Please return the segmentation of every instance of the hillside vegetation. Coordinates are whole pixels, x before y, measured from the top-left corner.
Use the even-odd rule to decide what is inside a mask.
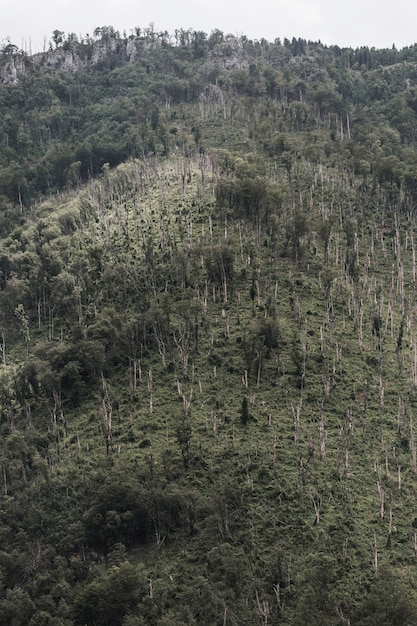
[[[50,51],[29,58],[9,42],[0,55],[0,122],[0,431],[0,624],[18,626],[317,625],[388,626],[417,624],[417,451],[416,434],[417,340],[417,222],[417,46],[400,50],[342,49],[302,40],[259,42],[215,32],[176,31],[175,36],[137,28],[128,38],[106,26],[84,41],[55,30]]]

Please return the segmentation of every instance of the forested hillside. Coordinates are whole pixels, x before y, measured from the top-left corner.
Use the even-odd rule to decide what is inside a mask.
[[[178,30],[174,35],[136,28],[129,37],[105,26],[84,39],[54,31],[49,51],[29,57],[9,42],[0,54],[0,539],[0,625],[9,626],[305,626],[404,626],[417,624],[417,303],[417,45],[403,50],[350,49],[293,39],[271,43],[223,34]]]

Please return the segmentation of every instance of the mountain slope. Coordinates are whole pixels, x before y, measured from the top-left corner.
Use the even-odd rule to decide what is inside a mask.
[[[34,73],[42,88],[49,82],[51,100],[43,109],[45,132],[35,133],[22,92],[36,100],[33,78],[22,75],[16,84],[2,87],[2,102],[13,101],[8,123],[18,129],[0,173],[4,194],[0,246],[2,334],[1,409],[3,483],[0,622],[10,624],[322,624],[415,624],[416,492],[416,449],[413,419],[416,378],[416,316],[414,77],[410,50],[394,51],[384,66],[385,51],[340,51],[305,42],[267,44],[227,38],[213,43],[212,36],[153,48],[127,66],[122,60],[77,74]],[[26,148],[17,139],[26,127]],[[51,124],[58,110],[63,123]],[[103,147],[117,151],[113,161]]]

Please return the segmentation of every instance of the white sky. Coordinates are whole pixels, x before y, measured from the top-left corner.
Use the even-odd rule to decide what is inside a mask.
[[[42,50],[45,42],[49,42],[53,30],[58,29],[66,33],[74,32],[78,35],[92,34],[97,26],[113,26],[116,30],[130,32],[135,26],[146,27],[153,21],[156,31],[168,30],[172,34],[176,28],[191,28],[209,33],[216,28],[235,35],[245,34],[252,39],[264,38],[272,42],[277,37],[290,39],[294,36],[330,44],[355,47],[363,45],[385,48],[395,44],[398,49],[417,42],[417,2],[410,0],[174,0],[0,0],[0,43],[10,36],[11,42],[24,49],[34,52]]]

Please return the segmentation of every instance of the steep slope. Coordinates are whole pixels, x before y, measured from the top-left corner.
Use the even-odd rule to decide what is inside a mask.
[[[91,149],[85,161],[76,160],[81,139],[61,128],[44,146],[34,141],[26,157],[18,144],[9,147],[20,160],[22,179],[9,179],[14,166],[6,163],[0,172],[4,192],[1,243],[2,370],[0,377],[3,481],[0,622],[6,624],[415,624],[415,558],[417,553],[415,399],[417,385],[413,66],[404,50],[401,67],[381,65],[382,50],[372,52],[379,64],[373,71],[370,57],[350,68],[346,60],[361,53],[325,49],[320,44],[191,40],[175,47],[151,49],[138,63],[79,75],[78,92],[97,92],[86,113],[84,130],[101,137],[113,114],[123,115],[122,101],[137,112],[134,77],[149,73],[149,82],[140,89],[154,106],[124,129],[132,140],[140,135],[140,150],[121,150],[114,162]],[[178,57],[186,57],[181,95],[171,96],[168,77],[157,72],[168,57],[178,73]],[[0,94],[26,119],[19,92],[34,93],[24,75]],[[34,204],[41,178],[59,191]],[[61,179],[51,177],[57,162],[50,156],[67,151]],[[390,89],[373,92],[368,79],[384,80]],[[44,74],[76,88],[68,74]],[[47,130],[57,101],[45,111]],[[28,175],[48,163],[50,174]]]

